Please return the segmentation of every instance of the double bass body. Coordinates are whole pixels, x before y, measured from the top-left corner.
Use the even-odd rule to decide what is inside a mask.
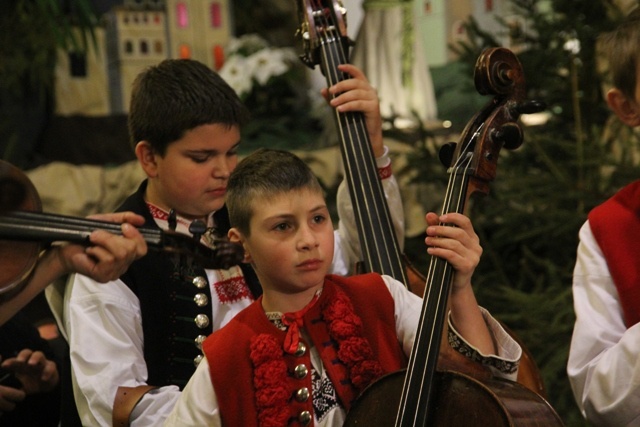
[[[534,426],[547,427],[564,425],[560,418],[547,401],[527,388],[515,382],[493,378],[480,379],[455,371],[438,371],[435,376],[435,386],[437,391],[429,407],[427,420],[418,420],[414,426],[448,426],[452,427],[483,426],[497,427],[502,426]],[[407,370],[401,370],[382,377],[365,389],[361,395],[351,408],[344,426],[390,427],[395,425],[400,403],[400,398]]]

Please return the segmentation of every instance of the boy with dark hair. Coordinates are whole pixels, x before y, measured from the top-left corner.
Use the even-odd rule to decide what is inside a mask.
[[[231,225],[229,238],[243,245],[246,261],[251,263],[259,278],[263,295],[203,343],[205,358],[188,384],[166,425],[171,426],[277,426],[296,425],[341,426],[352,402],[366,386],[382,375],[405,367],[418,327],[422,300],[393,278],[373,273],[346,278],[329,274],[334,246],[333,227],[320,185],[308,166],[292,153],[263,149],[251,154],[238,165],[229,179],[227,201]],[[498,374],[514,377],[521,349],[477,303],[471,285],[471,277],[483,250],[468,218],[456,213],[440,216],[429,212],[426,243],[430,254],[448,260],[455,270],[450,299],[450,328],[463,339],[463,353],[490,366],[501,366],[506,371]],[[494,363],[499,356],[504,363]],[[456,226],[439,226],[439,222]]]
[[[64,323],[70,344],[75,398],[83,424],[92,426],[131,425],[161,425],[202,358],[201,343],[208,335],[228,322],[259,295],[260,287],[250,266],[243,264],[224,270],[204,269],[197,266],[181,269],[162,253],[151,253],[132,265],[126,273],[108,286],[98,286],[91,279],[77,275],[65,296]],[[120,209],[133,211],[145,217],[146,224],[189,234],[194,221],[200,221],[207,227],[201,239],[204,244],[215,244],[216,239],[226,235],[229,225],[224,203],[228,178],[236,165],[242,124],[248,119],[245,108],[232,89],[213,71],[199,62],[190,60],[166,60],[141,74],[134,83],[129,118],[130,131],[138,161],[148,177]],[[383,141],[377,95],[362,73],[351,65],[341,70],[353,76],[329,89],[337,95],[329,103],[343,111],[359,111],[363,113],[379,168],[388,168],[390,163]],[[337,231],[332,272],[345,275],[358,259],[358,238],[354,218],[342,218]],[[382,180],[397,231],[402,238],[403,216],[397,184],[392,176]],[[338,204],[350,205],[348,193],[338,194]]]
[[[611,426],[640,426],[640,328],[638,324],[640,317],[640,181],[635,181],[623,188],[611,198],[591,211],[579,234],[580,238],[573,278],[573,295],[576,318],[570,349],[567,371],[577,403],[586,419],[594,425]],[[614,31],[602,36],[613,79],[613,87],[607,94],[608,105],[623,123],[631,127],[640,126],[640,8],[636,7]]]

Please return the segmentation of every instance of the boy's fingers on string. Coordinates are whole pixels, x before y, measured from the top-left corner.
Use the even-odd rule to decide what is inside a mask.
[[[359,68],[352,64],[342,64],[338,66],[338,69],[350,75],[352,78],[357,79],[363,80],[368,82],[367,78],[363,71]]]
[[[128,223],[132,224],[136,226],[142,226],[144,223],[144,217],[141,216],[130,211],[124,211],[126,212],[108,213],[104,213],[94,214],[87,217],[87,218],[92,219],[111,222],[116,223]]]

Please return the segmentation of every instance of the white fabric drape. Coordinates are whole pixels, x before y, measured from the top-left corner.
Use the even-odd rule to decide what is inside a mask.
[[[382,1],[378,0],[370,1],[364,0],[363,7],[365,12],[351,56],[350,62],[362,69],[373,86],[378,90],[381,112],[384,117],[419,118],[423,123],[437,118],[437,109],[433,84],[426,58],[421,36],[417,30],[412,1]]]

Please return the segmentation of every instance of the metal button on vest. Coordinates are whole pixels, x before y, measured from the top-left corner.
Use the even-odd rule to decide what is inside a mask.
[[[298,417],[298,421],[304,425],[308,425],[311,421],[311,415],[309,411],[302,411],[299,415]]]
[[[308,369],[305,364],[300,364],[296,366],[294,370],[294,374],[297,379],[302,379],[306,377],[308,373]]]
[[[295,397],[298,402],[304,402],[308,400],[309,396],[309,389],[306,387],[300,388],[302,389],[297,390]]]
[[[303,356],[306,352],[307,348],[305,344],[301,341],[299,341],[297,348],[294,354],[294,356],[299,357]]]
[[[203,358],[203,356],[201,353],[194,358],[194,366],[198,367],[197,366],[199,365]]]
[[[202,344],[206,338],[206,336],[204,335],[198,335],[195,339],[194,341],[196,346],[198,349],[202,349]]]
[[[209,324],[209,319],[207,315],[203,314],[198,314],[194,319],[196,324],[198,328],[202,329],[207,327]]]
[[[197,306],[202,307],[207,305],[209,301],[207,295],[206,295],[202,293],[199,293],[194,296],[194,302],[195,302]]]
[[[207,286],[207,282],[205,278],[201,276],[197,276],[193,278],[192,282],[197,288],[201,289],[206,287]]]

